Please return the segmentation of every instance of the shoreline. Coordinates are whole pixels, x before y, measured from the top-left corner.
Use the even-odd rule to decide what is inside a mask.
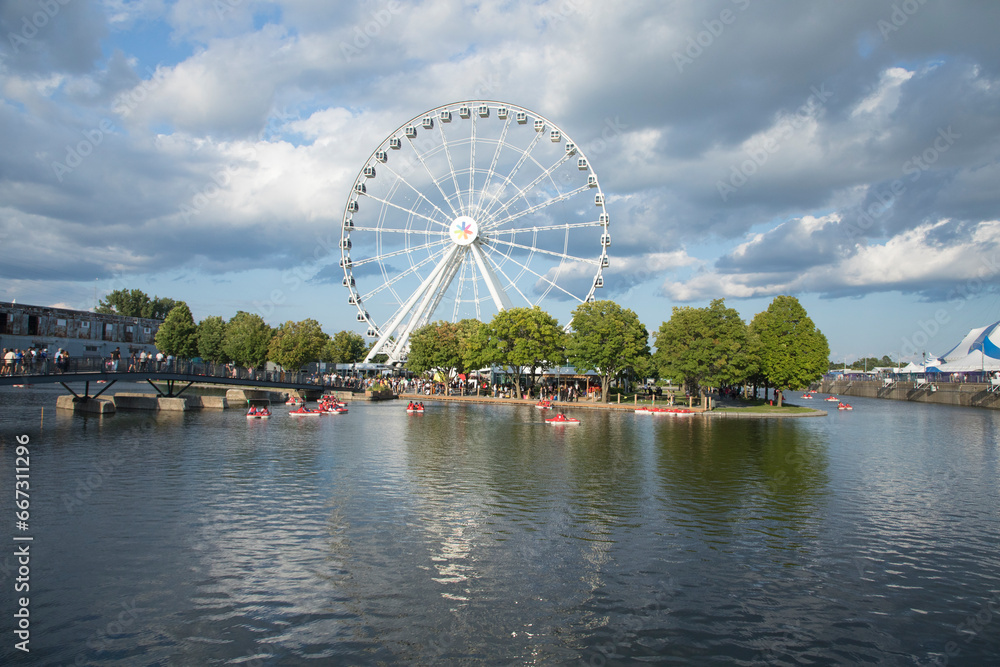
[[[495,398],[484,396],[450,396],[403,393],[398,395],[399,400],[430,402],[443,402],[485,404],[497,404],[533,406],[537,403],[537,399]],[[809,408],[810,412],[755,412],[721,409],[705,410],[699,407],[691,407],[692,414],[700,416],[750,419],[759,418],[800,418],[829,416],[826,411]],[[553,409],[560,410],[573,410],[577,409],[634,412],[636,408],[642,406],[631,403],[603,403],[558,401]],[[805,407],[796,405],[787,407]],[[685,407],[679,405],[671,407]]]

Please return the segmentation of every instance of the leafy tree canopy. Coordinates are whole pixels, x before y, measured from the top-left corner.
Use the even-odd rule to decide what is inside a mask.
[[[157,348],[165,354],[181,358],[190,358],[197,355],[197,331],[192,314],[186,303],[179,301],[176,306],[172,309],[158,329],[154,341]]]
[[[287,321],[276,330],[270,341],[268,353],[268,358],[285,369],[296,371],[304,364],[318,360],[329,338],[322,330],[320,325],[316,320],[308,318],[298,322]]]
[[[715,384],[733,384],[744,381],[756,370],[757,354],[748,336],[747,327],[735,309],[727,308],[722,299],[716,299],[707,308],[675,307],[670,320],[663,323],[655,335],[656,352],[654,356],[664,376],[681,381],[691,388]]]
[[[578,372],[597,371],[601,378],[602,386],[602,401],[607,401],[611,381],[619,372],[635,366],[643,356],[649,354],[648,331],[631,309],[624,309],[614,301],[602,300],[582,304],[574,310],[572,322],[573,333],[568,337],[566,352],[569,362],[575,366]]]
[[[128,290],[120,289],[111,292],[99,302],[95,312],[105,314],[115,314],[128,317],[139,317],[157,319],[165,319],[171,310],[181,302],[168,298],[155,297],[151,299],[146,293],[137,289]]]
[[[223,346],[226,330],[226,323],[221,316],[210,316],[203,319],[197,326],[197,354],[205,360],[217,363],[224,363],[230,360],[226,354]]]
[[[240,366],[256,367],[263,366],[267,359],[268,351],[272,334],[272,328],[258,314],[239,311],[227,324],[223,344],[223,350],[227,357]]]
[[[482,332],[487,342],[483,347],[483,359],[486,363],[513,367],[519,383],[521,374],[527,371],[534,373],[534,369],[548,368],[563,361],[566,335],[553,317],[536,306],[531,308],[521,307],[498,312]]]
[[[326,363],[339,364],[357,363],[363,359],[367,352],[368,347],[363,337],[358,333],[344,330],[336,333],[325,343],[320,359]]]
[[[796,298],[786,295],[779,295],[773,300],[766,311],[757,314],[751,323],[751,328],[759,337],[761,349],[760,354],[761,372],[773,386],[779,389],[799,389],[820,378],[828,369],[829,346],[826,338],[816,327]],[[779,393],[779,406],[782,397]]]

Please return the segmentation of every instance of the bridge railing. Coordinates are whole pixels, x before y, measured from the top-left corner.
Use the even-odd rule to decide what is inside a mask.
[[[208,378],[223,378],[255,382],[270,382],[324,385],[322,375],[314,373],[255,369],[228,364],[194,361],[186,359],[167,359],[160,361],[153,359],[131,361],[124,358],[115,363],[108,359],[97,357],[81,357],[61,360],[46,359],[2,364],[2,376],[35,376],[82,375],[104,373],[112,374],[129,372],[151,374],[202,376]]]

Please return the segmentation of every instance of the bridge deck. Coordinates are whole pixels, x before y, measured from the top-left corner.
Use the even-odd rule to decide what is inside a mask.
[[[252,373],[244,369],[215,364],[204,364],[182,361],[142,370],[114,371],[107,369],[105,360],[78,359],[72,361],[63,369],[51,362],[15,373],[0,375],[0,386],[26,385],[59,383],[75,394],[67,384],[85,383],[84,397],[89,394],[91,384],[114,384],[118,381],[140,382],[145,380],[151,383],[155,381],[167,383],[167,395],[178,395],[194,383],[227,386],[250,386],[271,389],[288,389],[300,391],[345,390],[345,387],[324,385],[314,376],[300,372],[296,373],[271,371]],[[175,393],[174,388],[175,383],[188,384]],[[104,387],[97,394],[103,393]]]

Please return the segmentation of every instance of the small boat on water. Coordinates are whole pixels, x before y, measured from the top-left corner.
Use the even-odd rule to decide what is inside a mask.
[[[552,409],[552,404],[550,400],[541,400],[536,403],[534,407],[537,409],[543,410],[548,409]]]
[[[829,402],[838,401],[840,400],[836,398],[837,397],[831,395],[824,399],[826,401],[831,401]]]
[[[548,424],[559,425],[563,424],[568,425],[577,425],[581,423],[579,419],[567,417],[562,413],[558,413],[554,417],[544,420]]]
[[[847,403],[840,402],[838,405],[838,410],[853,410],[853,407],[849,404],[845,404]]]
[[[248,399],[249,408],[246,414],[246,419],[269,419],[272,414],[270,407],[270,401],[265,400],[262,402],[254,403],[252,399]]]
[[[324,402],[319,404],[319,409],[325,414],[346,414],[348,411],[346,404],[335,402]]]
[[[422,402],[410,402],[407,407],[407,413],[411,414],[418,413],[422,414],[424,411],[424,407]]]
[[[299,397],[295,396],[291,396],[286,400],[285,404],[290,406],[303,405],[305,404],[305,400]]]
[[[320,416],[324,414],[322,410],[306,408],[304,404],[297,408],[289,411],[288,415],[297,417],[302,416]]]

